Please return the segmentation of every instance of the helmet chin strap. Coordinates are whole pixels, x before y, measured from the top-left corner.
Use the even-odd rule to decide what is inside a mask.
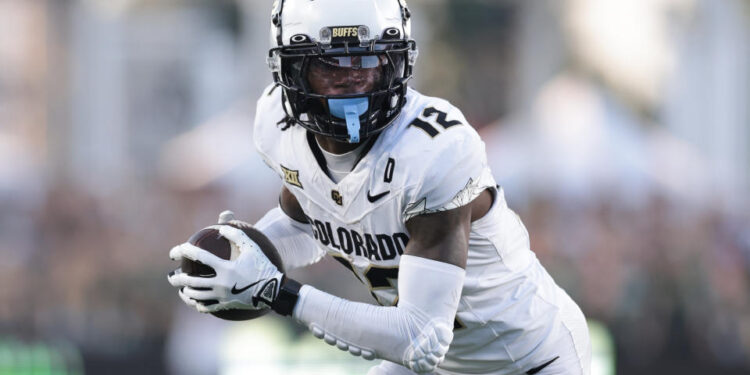
[[[350,99],[328,99],[328,104],[331,114],[336,117],[346,120],[350,143],[360,143],[360,128],[361,126],[359,117],[367,111],[369,106],[369,102],[367,98],[354,98]]]

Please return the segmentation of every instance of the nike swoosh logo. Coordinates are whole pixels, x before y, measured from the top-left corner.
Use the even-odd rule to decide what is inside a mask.
[[[560,357],[558,356],[541,365],[531,369],[526,372],[527,375],[532,375],[538,373]]]
[[[374,203],[384,197],[390,193],[390,189],[389,191],[386,191],[377,195],[373,196],[370,195],[370,191],[368,189],[367,197],[369,202]]]
[[[231,290],[231,293],[234,295],[239,294],[250,288],[255,285],[264,280],[259,280],[244,287],[239,289],[237,289],[237,285],[235,284]]]

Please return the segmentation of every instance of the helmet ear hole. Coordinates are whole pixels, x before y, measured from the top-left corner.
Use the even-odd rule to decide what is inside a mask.
[[[401,33],[399,29],[395,28],[387,28],[384,32],[383,39],[399,39]]]
[[[296,34],[290,38],[291,44],[297,44],[310,43],[310,39],[307,35],[303,34]]]

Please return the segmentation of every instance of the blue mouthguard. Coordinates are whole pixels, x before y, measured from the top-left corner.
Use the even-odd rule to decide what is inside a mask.
[[[349,142],[354,143],[359,143],[360,139],[359,135],[360,131],[360,125],[359,117],[367,111],[369,106],[368,98],[353,98],[351,99],[329,99],[328,103],[331,114],[336,117],[346,120],[349,137]]]

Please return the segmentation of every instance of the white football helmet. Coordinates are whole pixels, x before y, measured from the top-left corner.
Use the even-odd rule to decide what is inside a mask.
[[[282,87],[284,107],[289,119],[312,132],[350,143],[358,143],[380,132],[390,125],[404,106],[407,87],[418,54],[416,44],[411,38],[410,13],[404,0],[275,0],[272,13],[271,40],[268,62],[276,83]]]

